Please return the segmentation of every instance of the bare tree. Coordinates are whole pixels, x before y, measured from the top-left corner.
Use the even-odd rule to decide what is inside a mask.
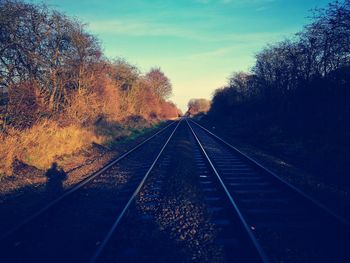
[[[203,98],[199,98],[201,99],[191,99],[188,103],[188,113],[191,115],[195,115],[199,113],[204,113],[206,112],[210,109],[211,101]]]
[[[169,98],[169,97],[172,93],[172,86],[170,82],[170,81],[161,70],[160,68],[152,68],[146,75],[145,77],[151,87],[158,96],[160,98],[164,99]]]

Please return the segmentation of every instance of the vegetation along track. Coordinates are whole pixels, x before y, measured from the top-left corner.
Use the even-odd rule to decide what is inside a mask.
[[[139,222],[155,221],[163,235],[168,231],[174,246],[168,243],[169,248],[181,248],[177,256],[173,256],[169,262],[185,262],[189,261],[218,262],[348,262],[349,226],[346,222],[248,157],[195,122],[187,119],[164,129],[139,147],[115,161],[68,192],[55,202],[34,216],[10,235],[1,240],[0,262],[116,262],[138,262],[131,259],[139,258],[136,251],[128,249],[128,243],[118,243],[118,238],[131,232],[134,239],[142,235],[146,243],[150,236],[154,234],[150,228],[142,224],[140,228],[143,234],[131,230],[130,215],[142,217]],[[192,158],[176,161],[177,158],[184,158],[178,145],[185,137],[187,128],[188,140],[187,147],[194,153]],[[189,174],[178,172],[181,161],[190,166],[189,170],[195,171],[198,181],[188,180]],[[164,242],[160,239],[149,244],[158,254],[159,243]],[[135,213],[136,207],[142,207],[143,211],[150,211],[149,214]],[[183,181],[175,187],[170,186],[176,177]],[[183,204],[191,205],[193,211],[186,210]],[[179,196],[181,185],[187,190]],[[167,201],[159,205],[158,199]],[[176,133],[177,140],[170,140]],[[124,248],[121,255],[117,248]],[[186,192],[197,192],[201,192],[194,195]],[[176,202],[169,206],[168,201]],[[190,227],[196,221],[196,227]],[[192,185],[197,183],[198,189]],[[168,219],[169,213],[174,215]],[[198,201],[204,204],[198,206]]]
[[[245,229],[263,261],[282,262],[349,262],[350,258],[348,251],[350,241],[349,232],[349,223],[336,215],[297,189],[280,179],[274,174],[198,124],[190,120],[188,123],[210,166],[215,172],[217,180],[238,214]]]
[[[178,126],[176,122],[169,125],[145,141],[83,181],[27,220],[0,241],[0,262],[86,262],[90,260],[105,238],[109,228],[113,225],[116,216],[125,212],[125,208],[141,187],[152,167]]]

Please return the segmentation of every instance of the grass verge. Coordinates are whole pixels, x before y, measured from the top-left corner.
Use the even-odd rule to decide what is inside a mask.
[[[41,170],[46,170],[56,161],[59,165],[64,164],[76,153],[89,148],[93,145],[99,145],[110,150],[115,150],[118,146],[121,143],[133,140],[154,128],[158,127],[161,123],[152,124],[148,123],[142,123],[130,125],[125,125],[122,123],[102,121],[94,126],[84,127],[72,124],[65,126],[61,126],[56,122],[52,120],[43,120],[30,128],[20,131],[14,129],[10,129],[5,133],[0,134],[0,138],[2,142],[0,146],[0,158],[2,161],[0,164],[0,178],[6,176],[10,176],[14,174],[14,163],[17,161]]]

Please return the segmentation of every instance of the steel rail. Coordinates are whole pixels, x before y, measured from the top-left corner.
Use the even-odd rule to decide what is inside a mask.
[[[265,167],[257,161],[243,153],[235,147],[221,138],[210,131],[201,125],[196,122],[192,120],[189,120],[193,123],[219,141],[230,148],[243,157],[255,166],[262,170],[266,173],[274,177],[278,181],[286,186],[299,195],[311,202],[312,204],[321,209],[328,214],[349,228],[350,227],[350,223],[348,220],[337,214],[321,203],[302,191],[280,177],[273,172],[269,169]]]
[[[216,176],[220,183],[220,184],[238,216],[249,238],[256,250],[261,260],[265,263],[269,263],[270,261],[267,256],[257,239],[253,233],[246,220],[240,210],[238,206],[230,193],[227,188],[220,175],[213,164],[210,158],[205,150],[196,134],[188,122],[186,118],[186,122],[197,142],[205,157]]]
[[[88,176],[82,180],[66,191],[61,195],[27,218],[16,226],[11,229],[1,236],[0,240],[3,240],[10,236],[15,232],[19,230],[26,225],[50,209],[72,194],[80,189],[91,181],[98,177],[104,172],[120,161],[128,156],[136,150],[151,140],[156,136],[163,132],[176,122],[171,123],[137,145],[119,157],[115,159],[97,171]]]
[[[164,150],[173,136],[173,135],[177,129],[182,120],[183,119],[181,119],[165,143],[157,156],[151,166],[148,170],[144,176],[142,180],[130,198],[110,229],[96,251],[94,255],[90,261],[90,263],[94,263],[97,262],[104,250],[111,238],[119,224],[126,212],[129,208],[131,204],[134,200],[143,186],[149,175],[153,169],[155,165],[159,159]]]

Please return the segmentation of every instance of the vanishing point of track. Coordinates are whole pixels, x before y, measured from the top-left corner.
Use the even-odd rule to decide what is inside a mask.
[[[69,259],[68,262],[95,262],[99,260],[111,238],[116,234],[116,229],[143,186],[152,170],[180,124],[187,126],[194,155],[195,164],[204,198],[203,201],[211,215],[213,224],[220,228],[216,241],[223,249],[229,261],[246,262],[277,262],[287,258],[291,262],[300,255],[309,253],[312,257],[309,262],[342,262],[345,258],[349,259],[347,252],[349,241],[349,223],[307,195],[239,151],[234,147],[195,122],[185,118],[169,125],[139,145],[87,178],[27,220],[4,237],[0,244],[3,251],[0,261],[5,262],[34,261],[41,262],[45,261],[58,262]],[[64,213],[64,219],[59,218]]]

